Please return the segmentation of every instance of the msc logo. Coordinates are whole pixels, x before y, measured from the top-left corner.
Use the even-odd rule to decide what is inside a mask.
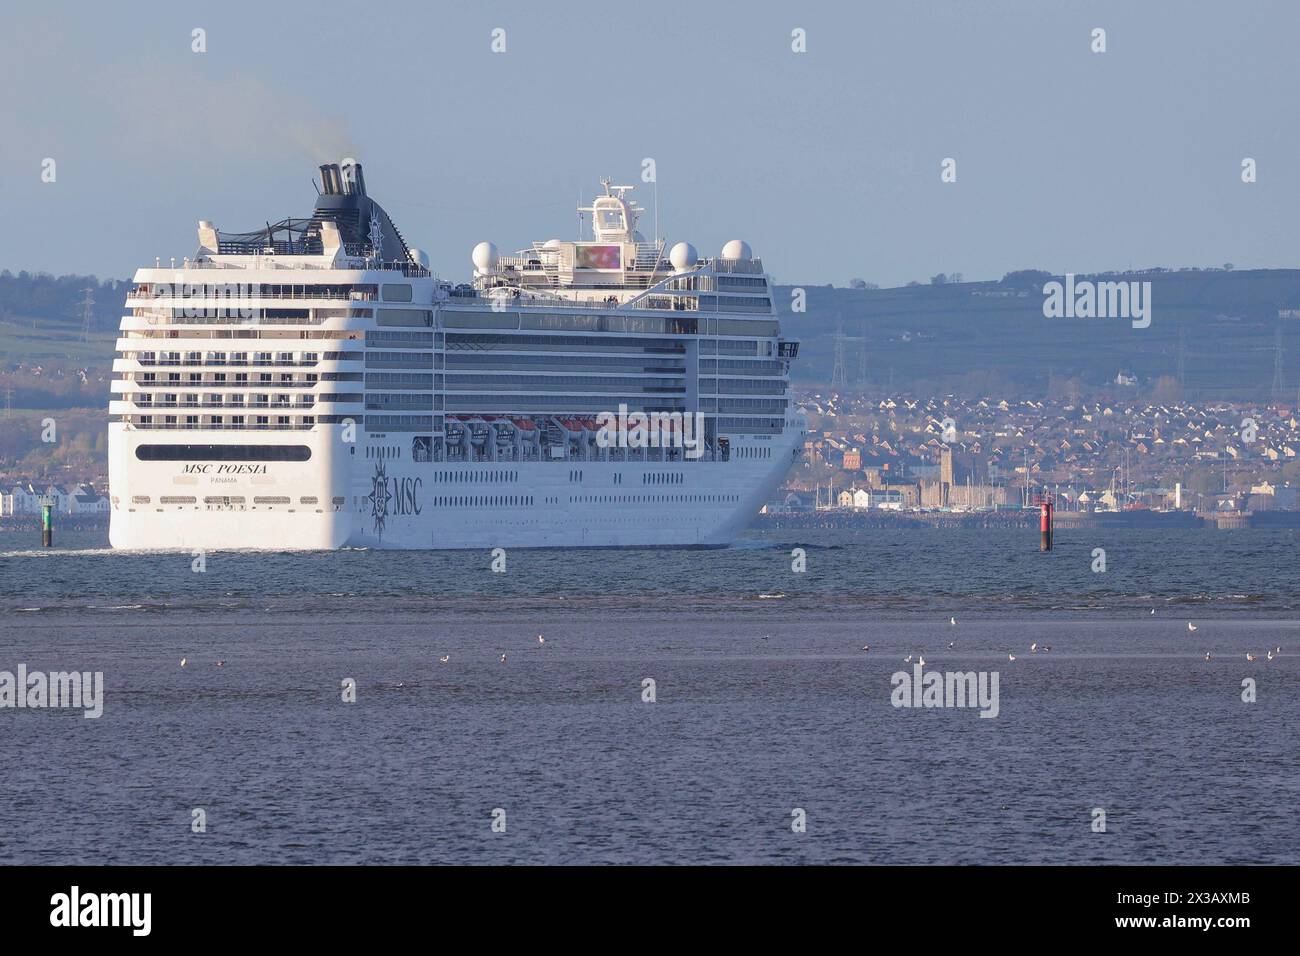
[[[398,516],[419,515],[423,509],[418,500],[422,482],[421,478],[403,478],[386,476],[386,463],[381,462],[376,465],[372,481],[372,490],[367,499],[371,506],[370,515],[376,536],[382,539],[388,516]]]

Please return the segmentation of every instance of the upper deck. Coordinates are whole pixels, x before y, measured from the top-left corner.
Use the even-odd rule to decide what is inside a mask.
[[[648,242],[636,228],[642,209],[627,196],[633,187],[616,185],[603,180],[604,193],[578,210],[581,217],[590,217],[592,238],[570,241],[554,239],[536,243],[512,256],[501,256],[492,242],[480,242],[473,250],[474,284],[453,289],[450,297],[485,303],[495,308],[529,306],[601,309],[640,309],[681,312],[721,312],[771,317],[775,314],[769,278],[745,241],[729,241],[718,258],[700,258],[691,243],[679,242],[666,254],[663,239]]]
[[[383,210],[366,195],[359,165],[321,167],[323,190],[310,219],[284,220],[251,233],[228,233],[200,221],[195,256],[137,270],[118,338],[110,414],[128,429],[309,431],[355,422],[371,435],[417,434],[429,460],[454,460],[471,452],[457,445],[448,422],[506,415],[543,432],[623,406],[639,411],[704,415],[707,445],[717,454],[726,435],[773,435],[785,429],[789,366],[798,344],[782,336],[768,277],[746,243],[733,239],[716,258],[700,258],[689,243],[646,242],[635,227],[639,209],[626,197],[627,187],[610,187],[583,211],[592,217],[592,240],[538,242],[516,256],[499,256],[490,242],[474,249],[474,282],[454,286],[432,273],[422,252],[409,248]]]
[[[209,220],[198,223],[199,250],[191,257],[137,270],[122,329],[164,325],[231,325],[247,319],[259,324],[347,326],[349,319],[378,318],[389,301],[424,309],[516,311],[563,310],[594,312],[712,313],[765,320],[760,328],[777,329],[770,279],[746,242],[733,239],[717,257],[701,258],[690,243],[680,241],[666,253],[663,239],[648,242],[636,228],[642,209],[627,196],[632,187],[603,182],[604,192],[578,211],[592,222],[590,240],[535,242],[514,256],[500,256],[494,244],[482,241],[473,251],[473,282],[456,285],[437,279],[423,253],[409,247],[385,211],[367,195],[359,163],[321,166],[322,189],[311,217],[268,223],[264,230],[242,233],[220,232]],[[696,322],[687,320],[672,323],[680,335],[706,331]],[[375,304],[379,309],[346,307]]]

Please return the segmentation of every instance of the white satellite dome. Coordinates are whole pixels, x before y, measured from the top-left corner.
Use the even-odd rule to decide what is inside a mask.
[[[546,241],[543,245],[543,249],[548,250],[557,250],[562,244],[562,240],[555,238],[553,238]]]
[[[752,250],[748,243],[742,240],[734,239],[725,244],[721,253],[721,258],[731,260],[747,260],[752,258]]]
[[[472,253],[472,260],[477,272],[485,275],[495,272],[498,262],[498,250],[495,244],[489,241],[482,241],[475,246]]]
[[[697,251],[693,245],[688,242],[678,242],[670,250],[669,258],[675,272],[684,272],[693,269],[698,261]]]
[[[430,259],[428,253],[419,249],[412,248],[408,250],[409,257],[412,262],[427,270],[430,266]]]

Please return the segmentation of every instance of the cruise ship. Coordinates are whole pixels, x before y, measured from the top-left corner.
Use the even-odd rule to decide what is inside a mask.
[[[631,187],[607,182],[579,216],[589,238],[540,241],[512,256],[483,241],[472,249],[473,282],[456,284],[440,279],[367,191],[360,163],[322,165],[316,204],[310,218],[282,220],[250,232],[232,233],[200,220],[195,255],[136,271],[116,344],[109,425],[111,544],[122,549],[262,549],[726,546],[748,525],[802,451],[806,424],[788,398],[789,372],[799,342],[781,332],[770,278],[745,241],[732,240],[710,259],[686,242],[645,241]]]

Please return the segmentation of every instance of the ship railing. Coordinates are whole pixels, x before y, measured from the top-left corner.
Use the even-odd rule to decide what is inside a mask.
[[[490,296],[482,294],[472,296],[462,293],[437,301],[437,305],[444,308],[468,307],[512,311],[522,308],[545,309],[582,309],[596,311],[700,311],[695,296],[667,293],[662,296],[641,299],[634,302],[620,302],[615,295],[603,300],[583,300],[547,297],[525,294],[515,297]]]
[[[150,367],[164,366],[169,367],[180,367],[189,366],[197,368],[203,367],[212,368],[239,368],[258,367],[262,368],[291,367],[313,367],[321,363],[317,361],[306,360],[300,361],[289,361],[253,362],[245,360],[196,360],[192,361],[178,360],[158,360],[143,358],[134,358],[139,365]],[[123,358],[132,358],[127,355]]]
[[[704,260],[715,272],[723,273],[761,275],[764,271],[761,259],[756,258],[731,260],[720,258]]]
[[[289,360],[274,362],[258,362],[211,359],[206,359],[201,363],[206,367],[248,367],[252,366],[263,367],[279,366],[290,367],[311,367],[317,365],[318,361],[305,360],[299,361]]]
[[[281,408],[311,408],[311,404],[299,404],[260,402],[225,403],[221,402],[161,402],[141,401],[137,399],[134,403],[142,407],[147,407],[153,409],[221,409],[225,408],[234,409],[258,409]]]
[[[361,268],[348,265],[338,265],[332,262],[324,263],[303,261],[293,256],[257,256],[250,255],[242,257],[248,261],[234,263],[207,259],[191,259],[178,264],[173,260],[169,266],[156,265],[148,268],[171,270],[231,270],[242,271],[287,269],[327,271],[331,270]]]
[[[401,272],[405,276],[415,278],[430,278],[435,276],[432,271],[420,265],[407,261],[378,261],[356,256],[345,256],[326,263],[304,261],[308,258],[320,258],[319,254],[258,255],[254,254],[234,253],[250,261],[235,263],[206,259],[185,259],[178,265],[173,258],[167,267],[160,263],[148,268],[174,270],[280,270],[359,271],[364,270]],[[218,253],[224,255],[232,253]]]
[[[153,301],[161,299],[182,299],[188,301],[210,299],[225,303],[233,301],[241,302],[258,299],[301,299],[317,301],[335,301],[342,303],[353,301],[374,301],[378,296],[374,293],[361,292],[327,293],[276,293],[261,291],[252,291],[238,295],[228,295],[223,293],[195,291],[183,292],[184,283],[174,285],[172,290],[164,292],[153,290],[147,292],[131,291],[126,294],[127,300],[146,301]]]
[[[290,325],[325,325],[326,316],[309,317],[294,319],[267,319],[263,316],[223,315],[225,316],[144,316],[149,325],[255,325],[259,326]]]
[[[190,423],[158,423],[128,422],[132,427],[138,429],[181,430],[275,430],[310,430],[317,426],[313,423],[291,423],[287,424],[271,423],[214,423],[210,422]]]
[[[570,281],[560,284],[554,281],[555,277],[552,273],[539,270],[536,266],[525,268],[505,268],[513,264],[501,261],[501,271],[493,276],[521,280],[534,280],[543,274],[549,280],[545,283],[536,283],[522,282],[523,287],[543,289],[555,288],[578,289],[585,291],[643,289],[648,288],[671,275],[670,269],[662,269],[650,274],[624,274],[621,283],[605,285],[597,284],[585,285]],[[477,287],[481,289],[491,288],[480,278]],[[565,273],[565,277],[572,277],[575,273]]]

